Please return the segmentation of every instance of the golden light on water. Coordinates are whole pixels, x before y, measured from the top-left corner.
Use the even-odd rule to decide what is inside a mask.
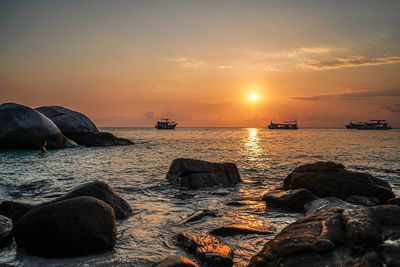
[[[254,160],[261,154],[262,150],[259,144],[258,129],[256,128],[249,128],[247,129],[248,133],[247,137],[244,143],[245,147],[245,151],[244,151],[248,159],[252,161]]]

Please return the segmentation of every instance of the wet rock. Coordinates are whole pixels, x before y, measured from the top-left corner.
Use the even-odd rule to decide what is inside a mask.
[[[233,163],[213,163],[205,161],[190,159],[178,158],[173,161],[166,176],[167,180],[174,184],[191,189],[195,189],[216,186],[216,185],[227,186],[231,186],[241,182],[241,178],[239,174],[237,166]]]
[[[182,224],[189,223],[201,220],[205,218],[206,217],[210,217],[214,218],[218,216],[215,212],[214,212],[210,210],[206,209],[195,213],[191,215],[182,222],[179,224]]]
[[[249,205],[249,204],[243,201],[229,201],[231,202],[227,202],[226,205],[228,206],[232,206],[239,207]]]
[[[393,205],[380,205],[382,206],[365,207],[347,210],[337,209],[324,210],[298,219],[295,223],[291,224],[285,228],[273,239],[267,242],[262,250],[250,260],[249,267],[259,266],[310,266],[382,266],[386,262],[392,262],[396,254],[392,254],[391,249],[397,250],[396,246],[389,248],[381,247],[392,240],[400,238],[400,207]]]
[[[319,211],[324,210],[335,208],[344,209],[354,209],[361,208],[361,206],[351,204],[340,199],[335,197],[328,197],[326,198],[322,198],[311,201],[304,205],[304,209],[306,214],[311,214]]]
[[[224,236],[245,235],[249,234],[266,235],[271,234],[275,232],[276,231],[276,227],[275,226],[271,224],[267,225],[259,222],[249,222],[245,223],[240,223],[223,226],[210,231],[210,234],[218,236]]]
[[[128,218],[132,214],[132,210],[129,204],[110,187],[109,185],[102,181],[94,181],[82,185],[75,188],[71,191],[60,197],[52,199],[48,202],[41,203],[36,205],[19,202],[11,201],[3,201],[0,205],[0,214],[12,219],[14,221],[15,221],[27,212],[34,208],[53,203],[77,197],[87,196],[96,198],[105,202],[111,206],[114,210],[115,214],[117,220]]]
[[[80,145],[89,146],[104,146],[125,145],[129,145],[133,144],[130,140],[116,137],[112,134],[107,132],[100,132],[94,123],[85,115],[79,112],[75,111],[59,106],[44,106],[35,109],[52,120],[59,128],[63,134]]]
[[[309,191],[310,190],[304,189],[298,189],[296,190],[290,190],[286,191],[278,190],[267,193],[263,195],[262,200],[266,202],[267,206],[276,207],[287,210],[299,212],[304,212],[304,204],[310,201],[317,199],[318,198]]]
[[[391,198],[393,199],[389,199],[387,202],[387,204],[391,204],[400,206],[400,198]]]
[[[302,165],[293,170],[284,181],[283,189],[297,189],[304,188],[309,190],[315,195],[319,197],[337,197],[343,200],[354,195],[358,195],[378,198],[383,204],[386,200],[396,197],[388,183],[369,174],[350,171],[346,170],[343,165],[332,162],[317,162],[315,163]]]
[[[198,265],[189,259],[178,255],[171,255],[163,260],[157,264],[153,265],[153,267],[198,267]]]
[[[115,217],[113,209],[106,203],[98,199],[90,197],[78,197],[37,207],[28,212],[15,222],[13,230],[14,236],[17,246],[29,254],[45,257],[72,257],[96,253],[111,249],[114,247],[116,239],[116,233]]]
[[[394,241],[390,240],[382,244],[377,247],[377,251],[380,256],[385,264],[385,266],[393,267],[400,266],[400,240],[396,240]]]
[[[215,237],[210,235],[194,236],[186,232],[182,232],[176,236],[177,245],[185,249],[189,252],[194,254],[198,257],[201,262],[207,264],[207,266],[223,267],[228,266],[233,266],[233,261],[234,253],[232,249],[228,246]]]
[[[35,205],[21,202],[11,201],[4,201],[0,203],[0,215],[2,215],[8,218],[12,219],[13,223],[26,213],[33,208],[36,207]]]
[[[0,249],[4,248],[5,247],[11,242],[12,238],[12,224],[11,220],[5,217],[0,215]]]
[[[125,200],[110,187],[109,185],[102,181],[97,180],[97,181],[90,182],[82,185],[75,188],[70,192],[58,198],[51,200],[50,203],[57,202],[81,196],[87,196],[96,198],[101,200],[105,202],[110,205],[113,209],[117,220],[128,218],[132,214],[132,210],[130,206],[126,200]]]
[[[351,196],[345,199],[346,202],[356,205],[365,206],[371,206],[378,205],[380,200],[374,197],[368,197],[356,195],[353,196]]]
[[[250,267],[261,266],[292,266],[284,263],[292,261],[291,256],[306,251],[311,251],[316,253],[312,255],[310,261],[320,262],[320,260],[325,258],[317,253],[332,250],[335,246],[345,243],[345,233],[341,217],[341,210],[329,210],[324,211],[298,219],[295,223],[291,224],[285,228],[273,239],[267,242],[261,251],[252,258],[249,264]]]
[[[42,146],[42,142],[47,140],[47,148],[56,149],[70,147],[76,147],[77,144],[65,137],[56,125],[49,119],[38,111],[23,105],[12,103],[5,103],[0,105],[0,148],[7,149],[38,149]]]

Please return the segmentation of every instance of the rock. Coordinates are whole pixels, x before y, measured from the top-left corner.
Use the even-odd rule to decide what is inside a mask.
[[[317,199],[318,198],[309,191],[310,190],[304,189],[297,189],[293,190],[284,191],[280,190],[269,192],[263,195],[262,200],[266,202],[267,206],[276,207],[287,210],[299,212],[304,212],[304,204],[310,201]]]
[[[400,198],[391,198],[393,199],[389,199],[387,202],[387,204],[391,204],[400,206]]]
[[[400,240],[396,240],[394,241],[390,240],[382,244],[377,247],[377,251],[380,256],[385,264],[385,266],[393,267],[400,266],[400,256],[399,258],[400,252]]]
[[[0,215],[0,249],[4,248],[5,247],[11,242],[12,238],[12,224],[11,220],[5,217]]]
[[[328,197],[326,198],[322,198],[311,201],[304,205],[304,209],[307,215],[310,214],[323,210],[332,209],[332,208],[347,209],[354,209],[361,208],[361,206],[351,204],[340,199],[335,197]]]
[[[42,145],[42,141],[47,141],[47,148],[56,149],[70,147],[76,147],[77,144],[65,137],[56,125],[48,118],[39,112],[26,106],[13,103],[5,103],[0,105],[0,148],[7,149],[39,149]]]
[[[190,159],[178,158],[173,161],[166,176],[167,180],[174,184],[191,189],[195,189],[216,186],[216,185],[231,186],[241,182],[241,178],[239,174],[237,166],[233,163],[213,163],[205,161]]]
[[[110,205],[113,209],[117,220],[128,218],[132,214],[132,210],[128,202],[115,192],[109,185],[102,181],[97,180],[97,181],[90,182],[82,185],[75,188],[70,192],[58,198],[51,200],[49,203],[59,202],[64,200],[82,196],[87,196],[96,198],[101,200],[105,202]]]
[[[195,213],[191,215],[182,222],[180,224],[190,223],[193,222],[201,220],[205,218],[206,217],[212,217],[214,218],[218,216],[215,212],[214,212],[210,210],[206,209]]]
[[[12,219],[13,222],[15,222],[26,213],[33,208],[36,207],[35,205],[21,202],[11,201],[4,201],[0,203],[0,215],[2,215],[8,218]]]
[[[0,205],[0,214],[12,219],[14,221],[15,221],[27,212],[34,208],[53,203],[77,197],[82,197],[84,196],[93,197],[103,201],[110,205],[113,209],[117,220],[128,218],[132,214],[132,210],[129,204],[120,196],[106,183],[98,180],[84,184],[75,188],[71,191],[62,196],[40,204],[36,205],[11,201],[3,201]]]
[[[198,265],[189,259],[178,255],[171,255],[163,260],[157,264],[153,265],[153,267],[198,267]]]
[[[179,246],[196,255],[202,263],[204,263],[208,266],[223,267],[227,266],[228,267],[233,265],[233,259],[234,253],[232,249],[228,246],[215,237],[208,235],[198,236],[194,236],[184,232],[177,235],[176,239]]]
[[[35,109],[53,121],[59,128],[63,134],[80,145],[89,146],[91,147],[96,146],[132,145],[133,144],[130,140],[116,137],[112,134],[107,132],[100,132],[94,123],[85,115],[79,112],[75,111],[59,106],[44,106]]]
[[[319,261],[322,256],[317,253],[332,250],[336,245],[344,244],[345,240],[344,237],[345,233],[341,217],[341,210],[329,210],[324,211],[298,219],[295,223],[291,224],[285,228],[273,239],[267,242],[261,251],[252,258],[248,266],[252,267],[259,266],[292,266],[284,263],[289,260],[290,256],[295,255],[304,251],[313,251],[316,255],[313,261]],[[297,266],[305,266],[300,264]],[[295,258],[299,259],[300,257]]]
[[[383,203],[387,200],[395,197],[395,196],[390,186],[386,181],[376,178],[369,174],[350,171],[346,170],[343,165],[332,162],[315,162],[317,163],[303,165],[293,170],[284,181],[283,189],[297,189],[304,188],[309,190],[315,195],[319,197],[337,197],[343,200],[354,195],[358,195],[378,198]]]
[[[356,205],[365,206],[371,206],[378,205],[380,200],[374,197],[368,197],[356,195],[354,195],[345,199],[346,202]]]
[[[28,254],[46,257],[73,257],[96,253],[112,249],[114,247],[116,239],[116,228],[114,211],[108,204],[98,199],[90,197],[78,197],[37,207],[28,212],[15,222],[13,230],[14,237],[18,247],[23,249]]]
[[[244,235],[249,234],[266,235],[274,233],[276,231],[276,227],[272,224],[268,225],[258,222],[249,222],[247,223],[238,223],[224,226],[214,229],[210,231],[210,234],[218,236],[225,236]]]
[[[383,244],[394,243],[389,240],[398,240],[400,236],[400,207],[393,205],[380,205],[382,206],[364,207],[350,210],[336,209],[325,210],[300,218],[294,223],[286,227],[273,239],[267,242],[261,251],[252,258],[248,267],[261,266],[265,267],[272,266],[306,266],[310,267],[325,266],[331,267],[338,266],[396,266],[391,264],[399,253],[391,251],[397,249],[396,245],[387,249]]]

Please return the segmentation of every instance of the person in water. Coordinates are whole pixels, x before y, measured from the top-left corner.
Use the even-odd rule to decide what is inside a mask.
[[[41,144],[40,151],[39,149],[39,154],[43,154],[47,153],[47,148],[46,150],[47,142],[45,139]]]

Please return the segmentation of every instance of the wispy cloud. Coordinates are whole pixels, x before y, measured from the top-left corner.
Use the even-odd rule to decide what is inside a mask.
[[[400,56],[391,56],[373,57],[369,57],[359,55],[355,56],[345,57],[340,58],[336,58],[331,60],[327,60],[315,61],[307,63],[303,63],[302,66],[307,69],[318,70],[330,69],[334,69],[348,67],[368,66],[373,65],[391,64],[396,63],[400,63]]]
[[[205,61],[197,60],[184,57],[178,57],[176,58],[166,58],[165,60],[179,64],[181,67],[186,68],[192,69],[196,69],[200,67],[206,63]]]
[[[362,91],[351,92],[335,94],[317,95],[310,96],[304,97],[291,97],[291,99],[299,100],[314,101],[322,101],[336,99],[350,99],[361,98],[384,97],[400,97],[400,89],[396,88],[391,88],[387,89],[374,89]]]
[[[234,67],[230,65],[218,65],[217,68],[220,69],[231,69]]]

